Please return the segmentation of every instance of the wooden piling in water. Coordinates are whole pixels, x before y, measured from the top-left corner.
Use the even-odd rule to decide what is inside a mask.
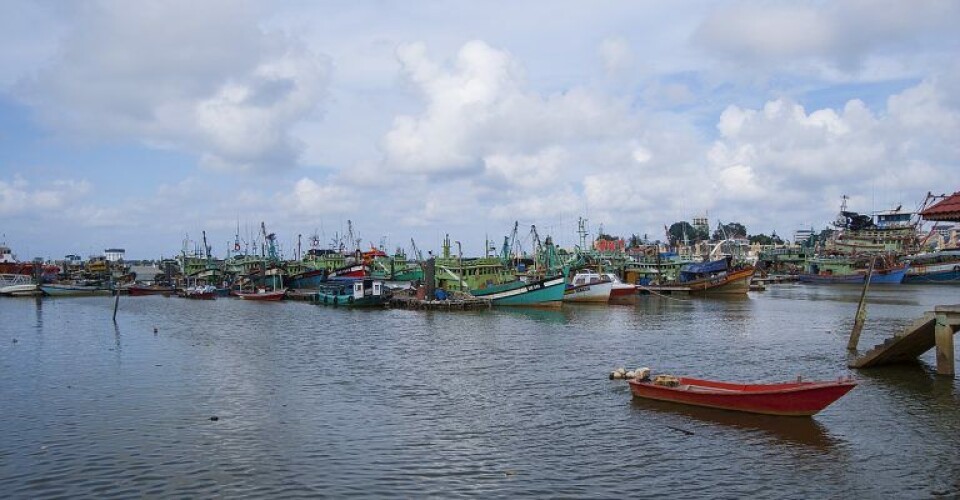
[[[856,351],[866,317],[866,298],[874,267],[876,262],[876,258],[871,260],[871,264],[865,279],[854,323],[848,343],[847,349],[850,351]]]

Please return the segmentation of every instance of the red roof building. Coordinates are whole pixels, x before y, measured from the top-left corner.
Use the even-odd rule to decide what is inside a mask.
[[[924,219],[932,221],[960,222],[960,192],[956,192],[919,213]]]

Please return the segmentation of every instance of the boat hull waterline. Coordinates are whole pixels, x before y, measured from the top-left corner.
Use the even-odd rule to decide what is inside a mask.
[[[653,382],[632,380],[628,381],[634,397],[651,399],[689,405],[752,413],[787,416],[811,416],[819,412],[844,395],[857,385],[855,381],[844,379],[829,381],[790,382],[770,384],[753,384],[729,383],[697,379],[686,377],[679,377],[679,384],[675,387],[654,384]]]

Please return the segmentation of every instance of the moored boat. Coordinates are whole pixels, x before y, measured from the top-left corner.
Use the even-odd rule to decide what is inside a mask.
[[[42,292],[37,284],[27,282],[22,284],[8,285],[0,288],[0,295],[19,297],[26,296],[42,295]]]
[[[375,280],[370,278],[352,279],[342,279],[334,278],[327,281],[319,287],[316,296],[316,302],[323,305],[353,307],[376,307],[383,306],[389,298],[389,292],[382,280]]]
[[[754,273],[754,267],[747,265],[733,265],[730,257],[696,264],[687,264],[681,267],[678,281],[651,285],[638,285],[639,291],[672,293],[674,292],[694,294],[717,295],[741,295],[745,296],[749,289],[749,281]]]
[[[902,264],[895,264],[888,259],[877,258],[866,256],[860,257],[832,256],[830,257],[809,258],[807,272],[798,276],[798,281],[802,283],[815,284],[863,284],[872,265],[871,284],[899,284],[903,281],[910,266],[906,263]]]
[[[915,284],[924,283],[951,284],[960,284],[960,249],[954,249],[914,255],[904,259],[910,266],[902,282]]]
[[[218,296],[218,291],[216,287],[211,285],[202,285],[198,286],[194,286],[185,288],[180,291],[179,295],[184,298],[199,300],[213,300]]]
[[[19,274],[0,274],[0,295],[17,296],[32,295],[41,293],[37,285],[33,281],[30,276]]]
[[[562,300],[566,302],[589,303],[608,303],[614,283],[607,277],[591,270],[581,270],[575,274],[566,288]]]
[[[518,280],[469,291],[475,297],[491,300],[493,306],[501,306],[561,307],[566,285],[563,275],[559,275],[543,279],[531,281],[524,281]]]
[[[39,285],[44,294],[51,296],[81,296],[104,295],[110,295],[112,290],[98,284],[47,284]]]
[[[847,393],[858,384],[853,380],[843,378],[833,381],[800,381],[764,384],[754,383],[734,383],[705,380],[687,377],[658,376],[651,380],[628,380],[631,390],[635,397],[706,407],[753,413],[789,416],[811,416],[819,412]]]
[[[613,304],[632,304],[637,302],[639,298],[639,295],[635,286],[624,283],[613,273],[604,273],[604,276],[612,282],[612,286],[610,294],[609,302]]]
[[[266,301],[280,301],[285,297],[286,289],[271,290],[261,289],[253,291],[237,291],[233,294],[243,300]]]

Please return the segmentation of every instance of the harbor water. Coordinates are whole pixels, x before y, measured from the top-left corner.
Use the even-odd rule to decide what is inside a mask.
[[[960,493],[960,390],[957,379],[934,375],[932,352],[922,357],[920,365],[847,372],[845,349],[861,288],[785,284],[738,299],[645,298],[636,306],[565,306],[559,310],[498,309],[467,312],[337,309],[295,302],[261,303],[227,299],[197,301],[160,297],[121,297],[116,324],[112,323],[113,298],[0,299],[0,401],[4,427],[0,433],[0,490],[6,498],[99,497],[449,497],[882,498],[956,498]],[[852,373],[861,384],[814,418],[768,417],[634,400],[625,382],[608,380],[607,373],[619,366],[731,381],[831,379]],[[860,349],[869,349],[935,305],[960,303],[960,290],[954,286],[873,287]]]

